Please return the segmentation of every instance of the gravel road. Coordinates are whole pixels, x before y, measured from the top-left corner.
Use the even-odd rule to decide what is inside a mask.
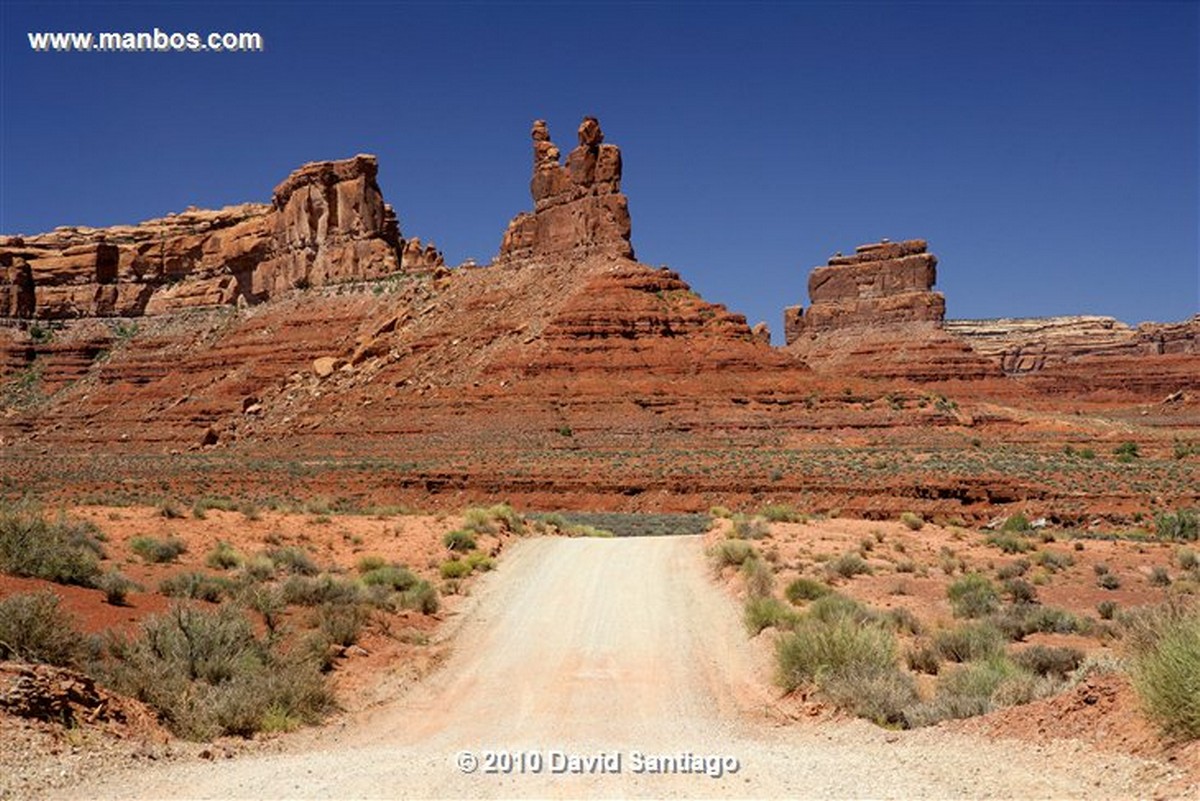
[[[989,741],[938,730],[893,733],[862,723],[799,722],[784,727],[769,711],[775,692],[769,685],[770,663],[746,638],[736,606],[708,577],[700,537],[630,539],[535,539],[522,542],[480,583],[455,635],[454,654],[442,669],[402,697],[344,723],[295,737],[282,753],[251,755],[223,761],[167,764],[117,774],[68,795],[77,798],[312,798],[487,797],[1090,798],[1146,796],[1171,773],[1160,764],[1095,753],[1068,741],[1051,747]]]

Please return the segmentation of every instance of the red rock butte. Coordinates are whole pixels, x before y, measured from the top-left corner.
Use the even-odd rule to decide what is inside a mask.
[[[564,163],[543,121],[532,124],[532,209],[512,219],[490,266],[448,269],[437,247],[402,233],[377,181],[373,156],[305,164],[276,187],[270,202],[183,212],[132,226],[59,228],[41,235],[0,237],[0,456],[25,485],[95,490],[165,484],[198,491],[218,479],[231,491],[262,491],[245,464],[274,465],[292,490],[436,503],[502,496],[533,508],[572,506],[685,509],[784,498],[849,514],[884,515],[903,509],[977,515],[990,505],[1041,499],[1046,508],[1073,515],[1073,491],[991,471],[873,474],[805,460],[831,449],[962,447],[985,440],[1035,447],[1135,430],[1149,440],[1172,438],[1200,426],[1200,320],[1132,326],[1099,317],[946,321],[944,297],[934,290],[938,262],[922,239],[867,244],[810,271],[807,306],[784,311],[785,346],[772,348],[767,328],[697,296],[678,273],[635,261],[620,151],[587,116]],[[1123,508],[1133,490],[1123,491],[1086,508]],[[1178,497],[1195,503],[1194,483]]]

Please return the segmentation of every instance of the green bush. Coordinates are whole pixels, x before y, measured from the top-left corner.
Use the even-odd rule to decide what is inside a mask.
[[[1058,572],[1074,565],[1075,559],[1070,553],[1045,550],[1041,550],[1034,556],[1036,563],[1045,568],[1051,572]]]
[[[849,552],[839,556],[827,563],[826,567],[829,572],[838,576],[848,579],[861,574],[868,574],[872,572],[868,563],[857,552]]]
[[[919,530],[924,527],[925,521],[921,516],[911,512],[905,512],[900,515],[900,520],[908,529],[915,531]]]
[[[1180,510],[1173,513],[1163,512],[1155,515],[1155,527],[1157,537],[1164,540],[1173,541],[1196,541],[1200,536],[1200,517],[1195,510]]]
[[[1002,531],[988,536],[986,540],[987,544],[995,546],[1007,554],[1015,554],[1027,552],[1033,549],[1033,544],[1025,537],[1016,532],[1010,531]]]
[[[1030,582],[1017,578],[1005,580],[1002,585],[1004,594],[1008,597],[1010,601],[1016,604],[1032,604],[1037,602],[1037,590]]]
[[[447,533],[443,538],[443,543],[449,550],[464,553],[473,550],[478,546],[474,535],[471,530],[459,529]]]
[[[439,570],[440,574],[443,579],[459,579],[465,577],[471,573],[473,568],[468,562],[461,560],[449,560],[441,563]]]
[[[1140,457],[1140,449],[1136,442],[1126,441],[1115,447],[1112,452],[1119,462],[1130,462]]]
[[[213,612],[179,604],[164,615],[147,618],[135,639],[111,638],[108,649],[114,660],[107,668],[107,681],[117,690],[149,704],[169,728],[179,736],[201,741],[220,735],[248,736],[267,727],[280,728],[282,720],[294,724],[318,722],[334,705],[333,697],[313,657],[300,651],[281,653],[256,636],[252,627],[240,611],[225,605]]]
[[[205,562],[207,566],[213,569],[224,570],[233,569],[242,566],[244,557],[227,542],[221,541],[207,554]]]
[[[100,573],[99,562],[102,552],[96,527],[88,522],[68,522],[63,516],[51,523],[35,511],[22,508],[0,507],[0,572],[18,576],[31,577],[62,584],[93,586]]]
[[[158,509],[161,516],[168,519],[180,519],[185,518],[186,514],[182,507],[177,502],[172,499],[165,499],[159,504]]]
[[[1149,613],[1158,617],[1152,627],[1154,636],[1138,645],[1132,664],[1133,683],[1149,715],[1168,735],[1189,740],[1200,739],[1200,611],[1194,608],[1189,610],[1157,611]]]
[[[743,618],[746,626],[751,635],[756,635],[766,628],[773,627],[780,629],[792,628],[797,619],[796,614],[777,598],[769,596],[750,597],[745,604]]]
[[[799,522],[802,518],[801,514],[792,506],[784,504],[775,504],[764,506],[759,514],[769,522]]]
[[[112,569],[100,576],[96,583],[97,588],[104,593],[106,602],[115,606],[122,606],[126,604],[128,594],[131,590],[140,589],[137,584],[120,572]]]
[[[1017,604],[1006,607],[999,612],[989,617],[988,622],[997,628],[1010,640],[1018,641],[1032,633],[1057,633],[1061,634],[1082,633],[1089,629],[1087,621],[1062,608],[1031,604]]]
[[[936,676],[940,671],[942,660],[936,647],[931,642],[921,642],[908,650],[905,655],[906,664],[912,671]]]
[[[0,658],[70,667],[78,665],[85,654],[84,642],[71,616],[60,608],[60,598],[49,590],[35,593],[11,595],[0,600]]]
[[[186,545],[183,541],[173,536],[169,536],[162,540],[145,536],[133,538],[130,542],[130,549],[148,563],[168,563],[176,561],[178,556],[187,551]]]
[[[742,573],[747,593],[751,597],[759,598],[771,595],[774,582],[774,575],[764,559],[754,558],[745,560],[742,565]]]
[[[1097,603],[1097,612],[1101,620],[1112,620],[1117,612],[1118,605],[1115,601],[1109,600],[1105,600]]]
[[[1026,532],[1031,530],[1031,524],[1026,515],[1022,513],[1017,513],[1008,517],[1003,524],[1001,528],[1001,532]]]
[[[369,617],[368,609],[361,604],[326,603],[317,608],[316,623],[319,630],[330,642],[343,647],[349,647],[357,642]]]
[[[282,586],[282,593],[285,604],[314,607],[330,603],[341,604],[354,604],[363,601],[363,591],[361,585],[356,581],[338,578],[328,574],[322,574],[316,577],[297,575],[289,576]]]
[[[1097,584],[1100,588],[1108,590],[1115,590],[1119,588],[1121,584],[1120,579],[1114,574],[1109,571],[1098,576],[1097,580]]]
[[[971,573],[950,584],[947,588],[947,594],[955,617],[978,618],[991,613],[999,607],[999,594],[991,581],[981,574]]]
[[[1084,655],[1080,650],[1068,647],[1049,647],[1038,644],[1015,653],[1013,660],[1018,667],[1040,676],[1053,676],[1063,680],[1083,663]]]
[[[274,568],[296,576],[316,576],[320,570],[305,549],[294,546],[286,546],[269,549],[265,555],[271,562]]]
[[[751,518],[744,515],[735,515],[732,519],[732,536],[736,538],[751,540],[761,539],[769,533],[769,527],[764,519],[756,517]]]
[[[1003,652],[1004,638],[1000,630],[988,623],[964,623],[952,629],[939,630],[934,636],[934,648],[943,659],[961,663],[988,658]]]
[[[1149,578],[1149,582],[1152,586],[1161,587],[1169,586],[1172,582],[1168,570],[1162,566],[1154,566],[1151,570]]]
[[[852,598],[838,593],[832,592],[813,601],[806,610],[806,617],[821,622],[829,623],[844,619],[850,620],[858,624],[878,623],[878,615],[873,611]]]
[[[419,578],[406,567],[397,565],[383,565],[364,572],[360,577],[363,584],[369,586],[383,586],[395,591],[402,592],[409,590],[417,584]]]
[[[826,622],[806,617],[796,624],[795,630],[781,638],[777,644],[778,680],[784,689],[791,691],[806,683],[822,684],[830,679],[853,671],[880,672],[896,669],[896,648],[894,634],[877,625],[862,625],[847,616]]]
[[[414,586],[402,593],[401,598],[401,604],[406,608],[413,609],[427,615],[435,614],[440,609],[440,600],[437,590],[425,580],[419,580]]]
[[[837,706],[881,726],[908,726],[908,709],[918,701],[915,679],[895,666],[879,666],[869,660],[864,664],[853,664],[824,676],[820,680],[821,695]]]
[[[227,580],[217,577],[207,575],[197,571],[188,571],[165,578],[159,583],[159,592],[166,596],[176,598],[186,598],[214,603],[220,602],[225,595],[231,590],[231,584]]]
[[[722,541],[715,546],[712,552],[712,557],[717,568],[720,569],[727,566],[740,566],[748,559],[755,555],[755,551],[752,545],[743,540],[730,539]]]
[[[831,588],[825,583],[815,579],[804,577],[799,577],[791,582],[784,591],[784,595],[790,603],[797,604],[807,601],[812,601],[832,592]]]

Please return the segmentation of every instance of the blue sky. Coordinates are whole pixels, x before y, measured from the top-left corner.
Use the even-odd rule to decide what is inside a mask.
[[[622,147],[637,257],[678,270],[705,297],[770,324],[778,340],[783,306],[807,302],[807,272],[833,254],[879,238],[926,238],[940,260],[938,284],[953,318],[1101,313],[1128,321],[1184,319],[1200,310],[1200,3],[518,3],[1,3],[0,8],[0,233],[35,233],[62,224],[130,223],[184,208],[268,200],[272,187],[302,162],[376,153],[385,197],[397,209],[404,234],[435,240],[452,262],[493,257],[509,218],[529,207],[530,121],[543,117],[565,153],[583,114],[599,116],[608,140]],[[36,54],[28,48],[27,31],[136,31],[157,28],[167,31],[260,31],[267,50],[248,54]]]

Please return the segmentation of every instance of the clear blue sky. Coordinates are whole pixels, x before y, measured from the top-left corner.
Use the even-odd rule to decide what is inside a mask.
[[[940,259],[939,280],[952,318],[1097,313],[1132,321],[1184,319],[1200,310],[1200,2],[613,4],[605,3],[1,3],[0,233],[35,233],[62,224],[103,225],[138,221],[187,207],[269,200],[272,187],[302,162],[376,153],[385,197],[396,207],[404,234],[435,240],[452,262],[493,257],[509,218],[529,207],[530,121],[544,117],[564,153],[572,146],[579,118],[592,113],[623,152],[635,250],[642,261],[674,267],[705,297],[770,324],[778,340],[783,306],[807,301],[806,274],[834,252],[879,239],[926,238]],[[150,30],[262,32],[267,50],[248,54],[34,54],[26,32]]]

